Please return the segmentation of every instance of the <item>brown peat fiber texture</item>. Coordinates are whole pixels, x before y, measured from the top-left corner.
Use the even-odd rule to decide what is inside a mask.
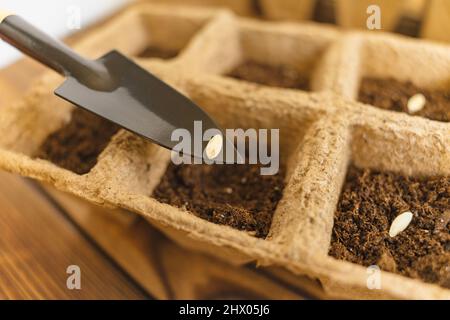
[[[277,175],[260,175],[260,165],[237,165],[209,165],[205,164],[193,165],[178,165],[170,164],[163,179],[152,195],[159,201],[185,209],[204,219],[217,224],[227,225],[240,230],[246,230],[258,237],[264,238],[268,234],[276,206],[281,198],[284,185],[284,170],[280,170]]]
[[[305,90],[305,91],[309,90],[309,78],[299,72],[292,67],[283,65],[273,66],[252,61],[249,60],[237,66],[228,76],[236,79],[243,80],[259,84],[273,87],[295,89]]]
[[[153,58],[168,59],[175,58],[179,53],[180,52],[176,50],[164,49],[154,46],[147,46],[138,56],[142,58]]]
[[[424,95],[427,101],[425,107],[413,115],[415,115],[443,122],[450,122],[450,92],[442,91],[437,91],[422,89],[409,82],[402,82],[392,79],[365,78],[362,81],[359,93],[359,100],[364,103],[373,105],[380,108],[395,111],[408,113],[407,104],[409,98],[416,94],[420,93]]]
[[[330,255],[334,257],[367,266],[372,265],[377,265],[383,270],[400,274],[450,288],[450,177],[439,177],[423,179],[403,176],[388,172],[378,172],[351,166],[343,189],[335,216]],[[390,226],[394,218],[405,211],[413,212],[413,218],[407,229],[391,239],[389,235]]]
[[[76,108],[72,113],[71,119],[69,123],[49,136],[40,147],[35,157],[48,160],[61,167],[79,174],[83,174],[87,173],[94,167],[97,162],[97,158],[101,152],[105,149],[112,136],[121,128],[107,120],[79,108]]]

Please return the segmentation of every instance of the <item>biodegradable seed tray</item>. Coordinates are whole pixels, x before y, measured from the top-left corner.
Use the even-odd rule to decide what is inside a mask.
[[[75,47],[89,57],[97,57],[113,48],[135,57],[137,62],[186,94],[204,108],[225,128],[280,128],[280,161],[286,168],[285,186],[282,197],[275,211],[269,234],[265,239],[257,238],[246,232],[211,223],[188,212],[157,201],[151,197],[170,161],[170,152],[124,130],[119,130],[100,154],[94,167],[86,174],[80,175],[34,156],[47,137],[69,123],[74,107],[54,96],[52,90],[63,80],[57,75],[48,72],[26,97],[17,104],[2,106],[0,113],[0,168],[49,183],[62,190],[101,205],[124,208],[139,213],[181,245],[217,256],[237,265],[255,260],[260,265],[282,266],[297,275],[305,275],[320,282],[330,297],[357,298],[450,299],[450,290],[392,273],[381,271],[381,289],[373,290],[367,288],[367,267],[331,258],[329,252],[335,212],[349,164],[353,163],[359,167],[419,176],[450,176],[450,124],[379,109],[353,101],[362,75],[393,76],[414,81],[419,85],[443,87],[450,67],[449,48],[393,36],[353,33],[343,34],[329,27],[306,24],[265,22],[239,18],[227,11],[168,7],[146,3],[128,10]],[[305,73],[310,79],[311,92],[263,86],[225,76],[246,58],[270,65],[287,65]],[[138,57],[148,46],[179,52],[175,58],[166,60]]]

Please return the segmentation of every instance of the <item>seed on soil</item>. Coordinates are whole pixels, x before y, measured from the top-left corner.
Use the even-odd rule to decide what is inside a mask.
[[[410,211],[406,211],[395,218],[391,225],[389,232],[390,237],[394,237],[396,236],[407,228],[412,220],[413,216],[413,215]]]
[[[205,149],[206,156],[210,159],[213,159],[217,157],[222,149],[223,141],[222,135],[218,134],[211,138],[211,139],[208,143]]]
[[[409,99],[407,103],[408,112],[412,114],[418,112],[424,108],[426,104],[426,97],[422,94],[418,93],[420,94],[416,94]]]
[[[450,122],[450,95],[448,90],[436,89],[431,89],[419,87],[409,81],[404,82],[396,80],[392,78],[363,78],[360,87],[358,98],[359,101],[385,110],[389,110],[399,112],[404,112],[411,115],[418,116],[441,122]],[[407,107],[410,100],[420,102],[412,102],[412,108]],[[411,99],[418,94],[420,94],[418,98]],[[420,105],[426,100],[424,105]],[[420,97],[421,94],[425,97]]]
[[[229,187],[228,187],[224,189],[225,193],[229,194],[233,193],[233,189]]]
[[[341,193],[334,219],[331,246],[329,253],[332,257],[365,266],[377,265],[383,270],[412,278],[439,285],[445,288],[450,288],[450,275],[446,269],[450,264],[450,237],[448,220],[446,224],[447,211],[450,211],[450,177],[446,176],[426,177],[406,176],[393,172],[359,168],[351,164]],[[393,222],[394,218],[400,219],[405,210],[409,212],[409,217],[413,216],[412,222],[408,221],[401,229],[394,226],[398,223]],[[398,230],[403,229],[409,223],[408,227],[395,237],[391,238],[388,233],[392,225]]]

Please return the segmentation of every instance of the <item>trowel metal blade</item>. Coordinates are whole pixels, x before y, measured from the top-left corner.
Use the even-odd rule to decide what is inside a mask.
[[[111,121],[166,148],[173,149],[179,141],[172,141],[171,136],[174,129],[185,129],[189,131],[193,140],[194,132],[194,121],[201,121],[203,130],[215,128],[221,130],[210,117],[196,104],[173,88],[117,51],[112,51],[97,60],[105,66],[117,84],[110,90],[97,90],[84,85],[82,81],[69,75],[64,83],[54,91],[56,95],[74,104]],[[203,159],[203,151],[207,144],[206,140],[200,151],[192,149],[191,155]]]

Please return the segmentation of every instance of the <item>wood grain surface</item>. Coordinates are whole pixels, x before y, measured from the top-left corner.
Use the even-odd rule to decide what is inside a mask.
[[[24,179],[0,171],[0,299],[140,299],[148,297],[145,293],[94,246],[85,239],[78,231],[52,204]],[[69,275],[66,272],[69,265],[76,265],[80,267],[81,273],[81,290],[69,290],[65,284]]]

